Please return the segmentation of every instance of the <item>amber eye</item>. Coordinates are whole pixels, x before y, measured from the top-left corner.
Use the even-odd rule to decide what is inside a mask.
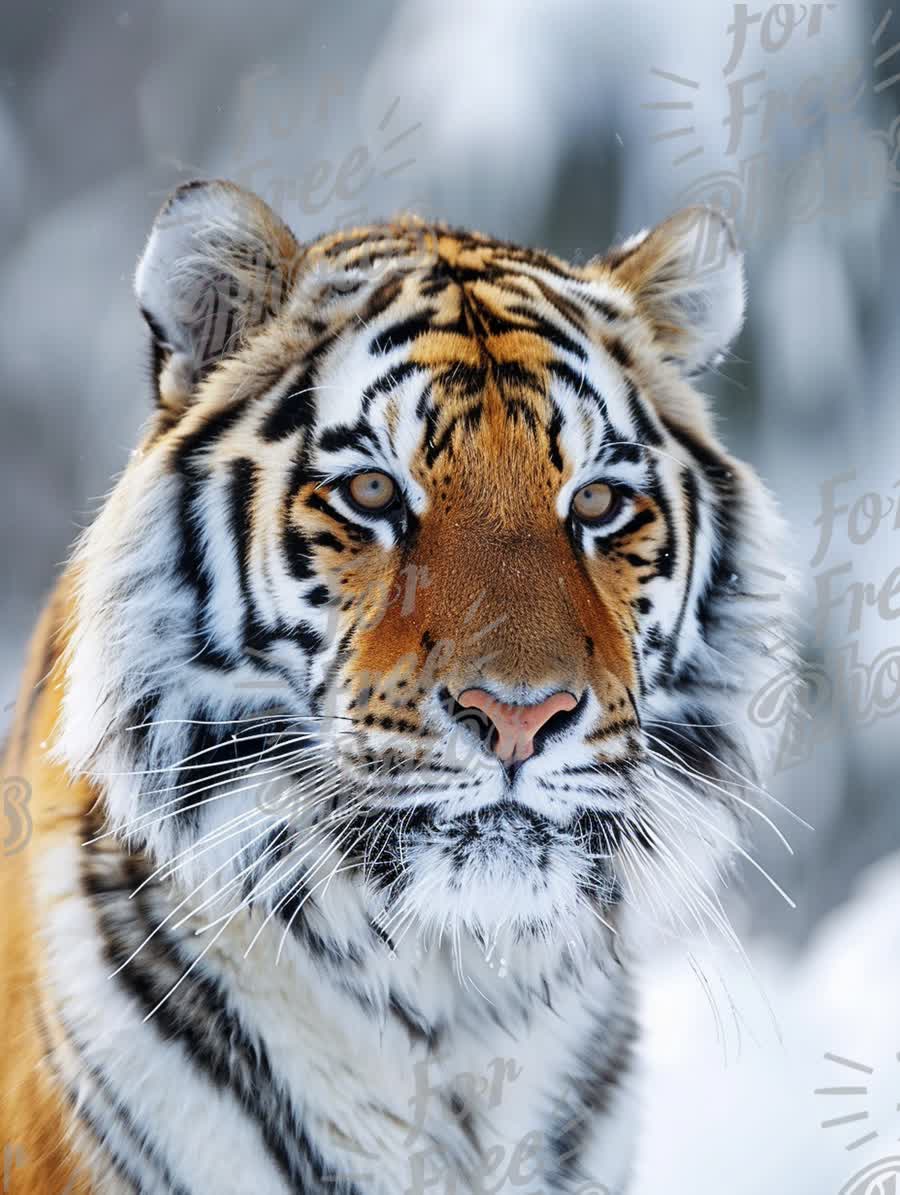
[[[592,482],[578,490],[573,498],[572,509],[576,517],[586,523],[596,524],[609,521],[619,508],[620,496],[616,490],[602,482]]]
[[[394,501],[397,491],[396,484],[390,476],[380,471],[370,471],[358,474],[350,479],[347,489],[349,496],[355,505],[365,512],[377,512],[385,510]]]

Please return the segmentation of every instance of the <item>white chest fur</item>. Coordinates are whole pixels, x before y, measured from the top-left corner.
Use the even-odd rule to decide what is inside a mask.
[[[627,981],[599,938],[563,946],[496,944],[488,955],[472,941],[434,944],[428,949],[405,939],[393,955],[382,942],[362,959],[315,958],[306,943],[272,925],[256,937],[260,922],[245,914],[199,935],[190,921],[174,933],[175,918],[112,979],[108,952],[109,922],[98,921],[96,902],[73,890],[57,906],[50,925],[53,1003],[70,1038],[60,1057],[70,1085],[120,1163],[124,1158],[144,1191],[276,1195],[300,1189],[366,1195],[563,1191],[621,1191],[630,1153],[631,1115],[624,1089],[625,1064],[599,1107],[586,1097],[592,1078],[614,1066],[629,1018]],[[162,938],[178,943],[177,966],[160,977]],[[155,968],[147,984],[162,980],[148,996],[135,984],[148,966]],[[156,1012],[147,1005],[173,989]],[[209,1012],[210,991],[216,993],[216,1012]]]

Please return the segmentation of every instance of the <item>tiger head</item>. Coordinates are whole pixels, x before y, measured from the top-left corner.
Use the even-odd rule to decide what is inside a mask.
[[[661,914],[679,901],[699,909],[712,873],[735,847],[765,746],[748,704],[767,676],[765,578],[780,532],[772,501],[752,471],[725,453],[691,377],[720,357],[741,326],[744,305],[742,264],[728,225],[711,210],[689,210],[581,267],[485,236],[411,219],[340,232],[302,246],[260,199],[222,181],[182,186],[160,212],[136,275],[137,298],[152,334],[157,403],[141,443],[73,560],[76,601],[66,665],[60,756],[101,788],[112,827],[191,885],[214,884],[243,902],[296,914],[303,901],[327,925],[329,899],[355,901],[374,922],[562,936],[584,914],[641,904]]]

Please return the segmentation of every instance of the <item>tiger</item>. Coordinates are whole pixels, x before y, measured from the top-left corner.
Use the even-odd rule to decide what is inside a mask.
[[[29,648],[2,773],[28,786],[29,841],[1,862],[4,1189],[19,1194],[259,1195],[514,1191],[620,1195],[633,1187],[640,1128],[640,965],[667,942],[724,919],[718,885],[744,848],[771,753],[771,735],[750,702],[781,664],[772,642],[779,616],[759,579],[780,560],[784,521],[759,475],[722,446],[698,379],[724,359],[745,318],[744,258],[728,219],[714,209],[688,208],[582,264],[411,214],[301,242],[262,199],[227,181],[182,184],[159,212],[134,277],[137,303],[149,329],[153,405],[136,448],[60,575]]]

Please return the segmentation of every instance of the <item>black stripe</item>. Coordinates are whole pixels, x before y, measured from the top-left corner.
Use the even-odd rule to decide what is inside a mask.
[[[602,543],[614,542],[630,537],[646,526],[656,521],[656,513],[650,506],[639,511],[624,525],[611,535],[598,535],[595,542]]]
[[[408,361],[399,363],[387,371],[365,389],[362,396],[362,413],[367,413],[376,396],[388,393],[414,374],[421,372],[421,368],[415,363]]]
[[[560,447],[559,437],[564,423],[562,412],[556,404],[552,402],[553,414],[547,431],[550,457],[551,462],[558,472],[563,472],[563,462]]]
[[[487,370],[484,365],[476,365],[466,362],[457,361],[441,371],[440,381],[446,390],[462,397],[480,396],[486,384]]]
[[[547,303],[551,305],[563,319],[573,327],[582,335],[586,334],[584,318],[584,313],[574,301],[552,289],[542,279],[532,276],[531,281],[540,291]]]
[[[672,509],[671,504],[662,484],[656,462],[650,457],[648,464],[651,477],[650,496],[661,512],[666,528],[666,543],[657,550],[653,563],[656,576],[666,579],[671,579],[679,560],[679,547],[675,535]]]
[[[580,275],[576,269],[540,250],[528,247],[524,247],[500,241],[493,242],[502,252],[498,253],[498,257],[507,259],[537,268],[558,278],[564,283],[574,280],[580,281]],[[471,239],[469,235],[461,231],[458,234],[462,240]]]
[[[646,724],[653,727],[653,734],[671,759],[673,768],[685,767],[703,777],[718,779],[727,778],[727,768],[718,766],[729,757],[739,762],[744,773],[752,778],[755,773],[751,760],[743,759],[736,739],[723,727],[717,724],[717,716],[700,701],[681,708],[678,726],[666,721],[658,722],[651,720]]]
[[[316,574],[313,565],[313,555],[308,537],[290,522],[287,522],[283,529],[281,538],[282,546],[289,572],[294,579],[305,580]]]
[[[686,519],[688,530],[688,541],[684,588],[682,599],[674,629],[669,636],[662,663],[662,671],[667,672],[671,671],[678,647],[692,591],[699,515],[697,483],[692,473],[685,468],[682,479],[682,485],[686,506]]]
[[[608,446],[602,446],[594,458],[595,463],[603,463],[609,465],[626,463],[633,464],[639,464],[643,457],[642,447],[637,444],[615,442]],[[614,435],[619,434],[614,431]]]
[[[611,337],[603,341],[604,348],[618,363],[623,369],[630,369],[633,363],[631,356],[624,344],[618,337]]]
[[[364,326],[369,324],[386,310],[398,297],[402,292],[403,278],[396,274],[392,274],[380,285],[373,291],[366,301],[365,306],[359,317],[361,322]]]
[[[303,596],[303,600],[313,607],[320,607],[327,604],[331,600],[332,595],[327,585],[323,584],[318,584],[308,591]]]
[[[361,452],[365,451],[367,443],[377,447],[378,439],[369,424],[361,417],[354,425],[337,425],[322,432],[318,439],[318,445],[321,450],[329,452],[341,451],[347,448],[352,448]]]
[[[617,309],[613,304],[590,293],[585,291],[578,291],[578,299],[595,310],[608,320],[613,322],[622,318],[622,312]]]
[[[612,1110],[613,1100],[630,1074],[633,1052],[638,1035],[635,1023],[616,1014],[599,1020],[593,1033],[580,1049],[578,1058],[572,1061],[573,1078],[570,1086],[578,1105],[574,1109],[569,1107],[567,1116],[551,1136],[552,1147],[561,1177],[570,1178],[579,1171],[579,1159],[588,1141],[591,1129],[602,1117],[608,1117]]]
[[[384,237],[378,237],[377,233],[373,236],[371,232],[367,231],[359,234],[347,236],[340,236],[326,248],[325,255],[330,258],[340,256],[352,250],[368,243],[371,249],[383,243]]]
[[[299,622],[288,626],[281,625],[273,635],[273,639],[285,639],[297,644],[305,651],[311,654],[316,654],[322,651],[326,645],[326,641],[321,634],[308,624],[304,622]]]
[[[355,523],[331,506],[319,492],[313,492],[306,499],[307,506],[323,514],[337,522],[346,529],[351,538],[368,543],[374,539],[374,533],[371,528]]]
[[[302,372],[296,380],[287,385],[285,393],[280,397],[262,425],[261,434],[266,441],[273,442],[281,440],[300,431],[305,431],[313,426],[318,408],[316,384],[322,362],[337,338],[337,333],[331,333],[323,338],[307,355]]]
[[[313,545],[331,549],[337,552],[344,552],[344,544],[335,536],[330,532],[324,530],[313,535],[310,540]]]
[[[429,306],[424,310],[391,325],[375,335],[370,342],[368,351],[372,355],[383,355],[414,340],[419,336],[431,330],[435,309]]]
[[[243,641],[248,642],[253,636],[252,632],[256,619],[256,612],[249,576],[249,561],[252,549],[252,520],[253,504],[256,485],[256,466],[252,460],[245,458],[231,461],[228,488],[228,523],[237,565],[240,591],[243,604]]]
[[[570,366],[564,362],[555,360],[549,366],[551,372],[560,380],[564,382],[578,395],[588,395],[597,407],[605,419],[607,415],[607,404],[585,375],[580,375]]]
[[[492,367],[492,372],[500,389],[513,386],[526,388],[538,393],[542,393],[543,389],[539,375],[519,361],[495,361]]]
[[[435,1053],[439,1048],[442,1030],[440,1025],[433,1025],[429,1023],[423,1014],[391,990],[389,1002],[390,1011],[401,1022],[407,1033],[411,1042],[425,1045],[430,1053]]]
[[[199,485],[194,481],[184,477],[179,486],[175,524],[178,538],[173,564],[176,575],[183,582],[192,588],[196,596],[191,635],[196,641],[203,642],[207,636],[201,629],[206,623],[206,614],[211,592],[211,582],[202,548],[202,532],[197,504],[199,497]]]
[[[210,581],[201,549],[201,537],[196,506],[206,471],[201,467],[199,458],[213,447],[217,441],[229,431],[245,412],[250,401],[250,396],[245,396],[207,418],[196,430],[180,438],[173,446],[171,461],[172,468],[182,478],[178,500],[179,510],[176,522],[179,534],[179,542],[175,558],[175,566],[179,575],[197,591],[199,609],[201,614],[209,598]]]
[[[554,323],[537,315],[533,309],[523,304],[515,304],[508,309],[512,312],[530,316],[533,327],[529,329],[559,348],[583,360],[587,360],[587,354],[583,347],[565,333]]]
[[[360,623],[353,623],[343,634],[338,642],[334,656],[328,665],[323,678],[310,695],[312,712],[318,714],[321,710],[321,703],[323,698],[335,681],[341,668],[346,661],[349,647]]]
[[[177,805],[168,810],[182,835],[188,836],[199,832],[201,819],[207,806],[200,803],[212,795],[210,790],[217,785],[226,784],[250,772],[257,764],[272,765],[292,750],[292,740],[281,741],[286,729],[284,723],[268,724],[263,739],[253,722],[234,734],[228,732],[235,724],[227,723],[222,726],[198,725],[190,727],[187,733],[187,746],[182,756],[186,765],[172,774],[172,788],[158,794],[157,798],[162,804],[177,797]],[[198,704],[185,712],[197,722],[212,721],[217,711]]]
[[[629,379],[627,383],[626,400],[631,417],[635,424],[638,438],[648,445],[658,447],[663,443],[663,437],[644,405],[636,385]]]
[[[714,448],[705,444],[689,431],[670,421],[664,420],[667,430],[699,465],[714,494],[715,506],[711,514],[711,528],[716,537],[711,570],[697,601],[697,618],[703,634],[707,636],[715,622],[717,607],[722,600],[733,596],[732,578],[737,569],[734,552],[734,545],[739,536],[741,497],[738,480],[728,459]]]

